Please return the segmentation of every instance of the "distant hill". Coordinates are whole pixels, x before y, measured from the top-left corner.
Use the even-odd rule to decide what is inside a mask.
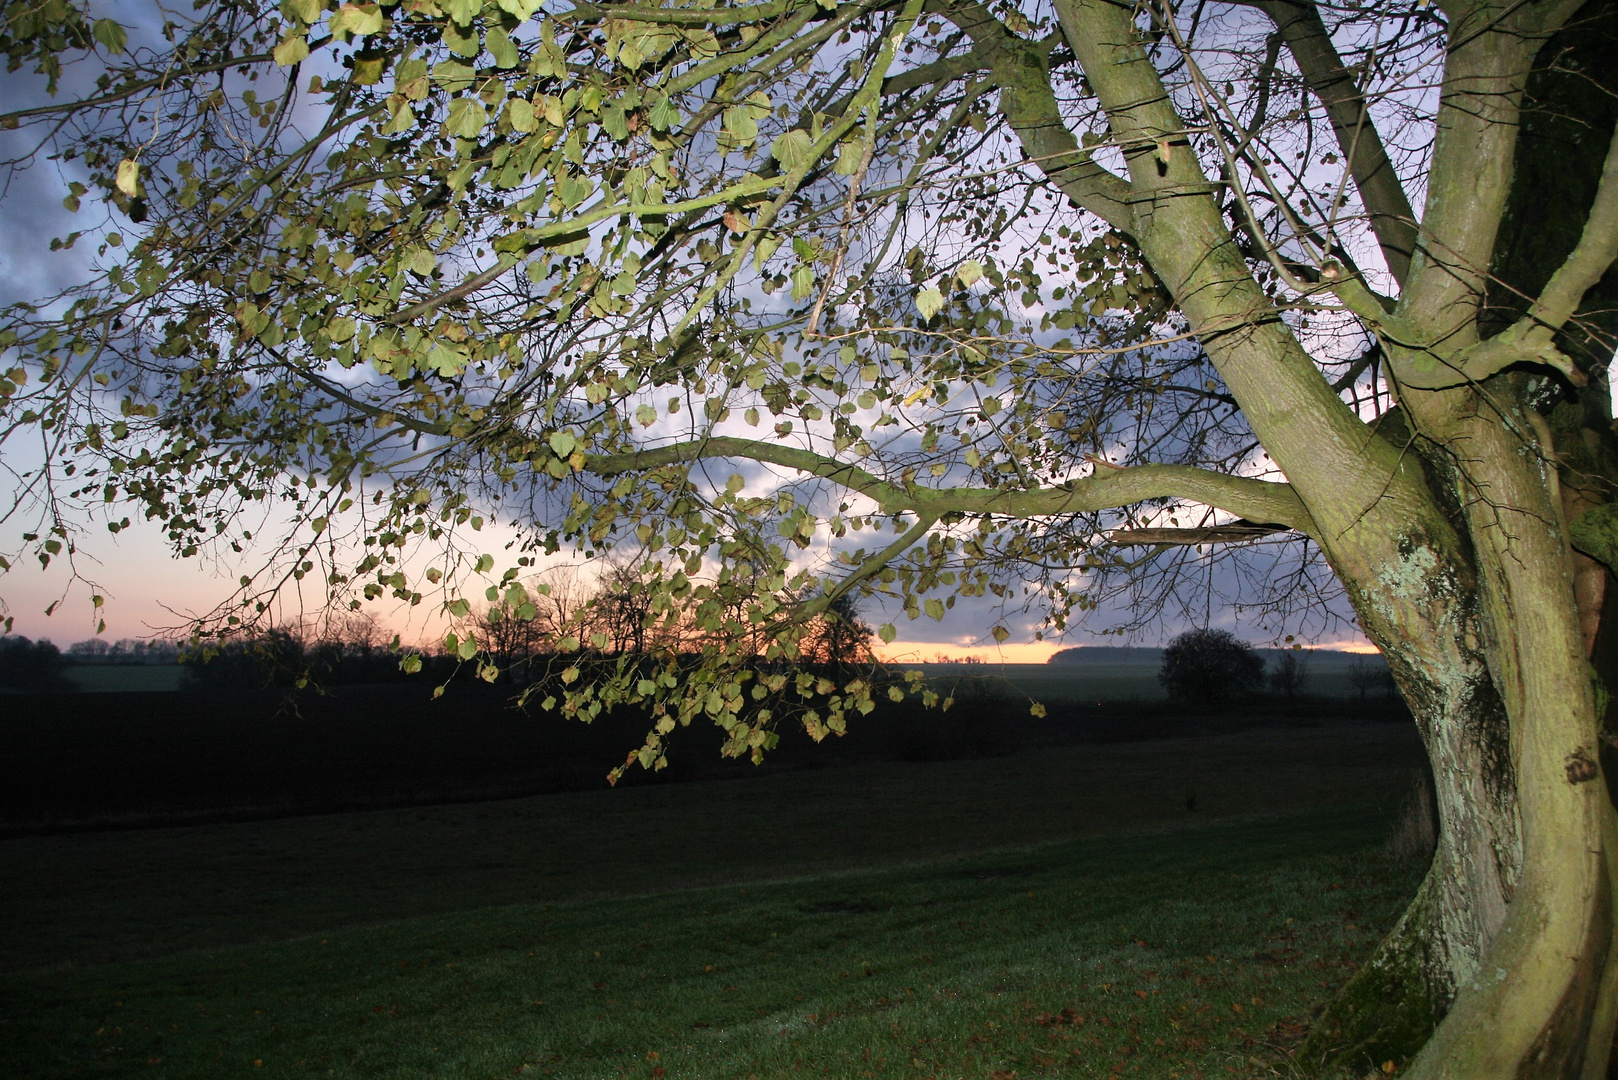
[[[1049,658],[1047,664],[1062,665],[1106,663],[1110,664],[1127,663],[1156,665],[1161,663],[1162,649],[1152,647],[1100,646],[1079,646],[1058,651]]]
[[[1362,661],[1373,668],[1385,666],[1384,658],[1378,653],[1355,653],[1331,649],[1305,649],[1297,651],[1301,658],[1306,658],[1312,668],[1345,668],[1357,661]],[[1274,658],[1294,650],[1261,648],[1254,650],[1261,656],[1265,658],[1267,663],[1273,663]]]
[[[1046,663],[1054,665],[1111,664],[1160,664],[1163,649],[1150,647],[1101,646],[1079,646],[1057,651]],[[1358,659],[1379,667],[1383,661],[1379,654],[1359,654],[1327,649],[1299,650],[1300,657],[1306,657],[1312,667],[1346,667]],[[1270,664],[1278,656],[1294,650],[1270,648],[1259,648],[1254,650]]]

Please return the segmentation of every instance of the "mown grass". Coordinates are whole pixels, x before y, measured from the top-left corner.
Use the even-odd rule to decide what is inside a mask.
[[[875,869],[1125,830],[1372,804],[1394,813],[1407,793],[1423,754],[1412,725],[1333,723],[1314,728],[1274,728],[1207,737],[1054,749],[1007,757],[925,762],[874,762],[750,775],[747,779],[650,785],[505,800],[213,824],[0,839],[0,970],[107,963],[326,933],[343,927],[510,904],[582,900]]]
[[[512,905],[359,926],[269,945],[242,945],[82,969],[37,970],[0,976],[0,1075],[22,1078],[149,1077],[155,1080],[240,1077],[491,1078],[518,1075],[579,1078],[968,1077],[1171,1077],[1272,1075],[1315,1008],[1368,951],[1416,885],[1415,868],[1392,865],[1381,854],[1388,818],[1363,807],[1064,842],[882,870],[598,900]]]

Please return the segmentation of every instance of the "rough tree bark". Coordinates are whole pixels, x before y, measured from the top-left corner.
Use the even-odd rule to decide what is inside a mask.
[[[1308,1050],[1316,1056],[1401,1059],[1418,1049],[1409,1075],[1462,1077],[1595,1076],[1603,1073],[1614,1020],[1612,876],[1615,821],[1598,762],[1595,696],[1574,588],[1580,580],[1588,609],[1591,576],[1569,544],[1555,446],[1538,411],[1548,378],[1508,370],[1549,356],[1483,321],[1490,270],[1514,174],[1519,108],[1534,58],[1572,10],[1568,3],[1531,10],[1452,4],[1450,45],[1425,212],[1402,292],[1391,312],[1353,281],[1334,291],[1383,338],[1403,415],[1369,432],[1328,388],[1253,278],[1193,156],[1171,152],[1185,130],[1135,32],[1128,10],[1099,0],[1066,0],[1057,6],[1067,40],[1089,78],[1129,164],[1129,233],[1180,304],[1259,438],[1309,510],[1316,538],[1349,591],[1366,633],[1385,653],[1430,750],[1443,833],[1431,871],[1398,928],[1321,1024]],[[1572,312],[1543,312],[1523,335],[1560,330]]]
[[[1304,1053],[1309,1060],[1400,1060],[1419,1048],[1465,986],[1476,981],[1487,949],[1504,926],[1524,868],[1509,708],[1490,677],[1486,649],[1471,649],[1470,674],[1451,683],[1468,691],[1446,694],[1419,673],[1426,665],[1403,662],[1399,642],[1385,642],[1430,752],[1444,825],[1437,852],[1417,897],[1395,930],[1317,1024]],[[1618,108],[1609,88],[1618,84],[1610,59],[1618,45],[1618,7],[1610,3],[1590,4],[1541,50],[1517,139],[1512,191],[1494,251],[1488,308],[1479,314],[1483,334],[1498,333],[1522,314],[1577,243],[1600,179]],[[1545,476],[1551,495],[1540,512],[1567,521],[1612,498],[1618,474],[1603,384],[1558,396],[1516,375],[1495,377],[1488,386],[1490,399],[1509,410],[1519,432],[1531,426],[1530,402],[1544,412],[1558,476]],[[1595,911],[1580,967],[1557,1002],[1564,1012],[1517,1070],[1520,1075],[1604,1075],[1611,1005],[1574,1001],[1608,961],[1600,941],[1610,937],[1610,911]],[[1558,552],[1555,545],[1540,558],[1568,561],[1581,653],[1591,658],[1606,686],[1618,676],[1618,650],[1606,615],[1608,570],[1582,551]],[[1580,327],[1562,335],[1558,344],[1593,368],[1604,366],[1599,339],[1611,341],[1618,276],[1610,272],[1586,295]],[[1460,617],[1482,643],[1492,638],[1508,658],[1518,649],[1509,612],[1486,613],[1469,601]],[[1483,493],[1468,490],[1469,468],[1448,459],[1439,445],[1420,439],[1413,444],[1469,509],[1483,505]],[[1541,690],[1578,703],[1588,679],[1564,643],[1559,659],[1539,660],[1562,670],[1563,689]],[[1516,595],[1515,606],[1568,611],[1565,585],[1550,581]],[[1488,534],[1501,528],[1490,515],[1471,514],[1473,528]],[[1589,767],[1564,760],[1564,781],[1589,774]],[[1464,596],[1473,597],[1476,584],[1463,564]],[[1442,1043],[1428,1059],[1457,1051]],[[1488,629],[1499,618],[1508,620],[1504,633]],[[1393,417],[1401,436],[1410,437],[1402,417]],[[1540,450],[1518,441],[1530,461]],[[1432,403],[1411,402],[1414,408],[1432,413]],[[1590,722],[1578,719],[1574,729],[1587,732]]]

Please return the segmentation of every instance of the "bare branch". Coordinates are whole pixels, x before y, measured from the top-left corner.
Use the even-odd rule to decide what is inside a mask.
[[[1596,195],[1577,245],[1547,284],[1525,318],[1552,330],[1560,329],[1573,316],[1587,291],[1595,285],[1618,258],[1618,133],[1615,134],[1607,155]]]
[[[1312,0],[1259,0],[1258,6],[1271,17],[1311,90],[1323,105],[1361,197],[1391,275],[1402,284],[1407,276],[1418,233],[1414,212],[1368,110],[1368,104],[1351,73],[1343,63]]]

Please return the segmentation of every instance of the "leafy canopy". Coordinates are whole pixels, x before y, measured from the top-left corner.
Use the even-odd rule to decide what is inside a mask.
[[[1327,113],[1250,8],[1119,10],[1121,32],[1150,58],[1185,126],[1153,138],[1119,134],[1045,4],[776,0],[729,6],[407,0],[403,3],[284,0],[277,10],[222,0],[130,30],[56,0],[4,14],[7,60],[72,90],[0,118],[59,164],[84,228],[55,242],[90,267],[78,286],[5,313],[4,435],[43,431],[50,464],[19,481],[17,509],[37,516],[23,544],[43,564],[74,555],[95,513],[116,534],[138,513],[162,524],[177,553],[241,556],[239,592],[202,631],[226,634],[267,619],[288,589],[353,607],[388,597],[466,618],[477,603],[537,612],[524,577],[552,554],[631,553],[642,568],[646,625],[696,626],[679,647],[609,657],[583,624],[553,636],[570,663],[545,702],[586,720],[621,702],[647,705],[658,718],[639,763],[660,764],[662,735],[703,715],[731,731],[727,753],[761,753],[788,715],[822,736],[872,707],[873,681],[788,675],[811,647],[818,616],[851,596],[879,594],[908,617],[942,619],[958,600],[1037,606],[1052,631],[1121,590],[1148,619],[1172,614],[1179,584],[1224,582],[1201,541],[1281,537],[1242,595],[1279,618],[1308,610],[1335,587],[1298,532],[1310,524],[1199,343],[1221,329],[1194,325],[1144,258],[1122,171],[1148,159],[1167,184],[1187,169],[1216,179],[1169,192],[1215,198],[1266,309],[1241,316],[1282,324],[1309,347],[1327,385],[1368,419],[1387,405],[1374,342],[1356,315],[1320,294],[1393,228],[1361,207]],[[1421,2],[1322,11],[1363,77],[1367,109],[1419,123],[1442,17]],[[493,518],[520,525],[523,540],[497,558],[478,535]],[[257,529],[249,507],[276,502],[289,526]],[[465,659],[485,655],[475,636],[449,645]],[[1419,146],[1395,165],[1420,168]]]

